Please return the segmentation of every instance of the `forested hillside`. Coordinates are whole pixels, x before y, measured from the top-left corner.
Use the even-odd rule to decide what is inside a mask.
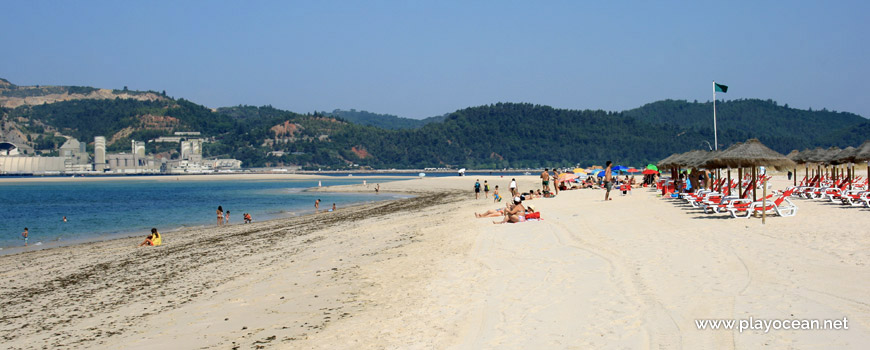
[[[149,100],[121,98],[140,93],[132,92],[113,98],[100,99],[93,97],[0,109],[0,142],[6,134],[39,154],[52,154],[65,140],[64,135],[92,144],[94,136],[106,136],[110,151],[127,151],[131,140],[147,140],[181,131],[198,131],[210,141],[204,144],[204,157],[238,158],[247,167],[297,165],[313,168],[418,168],[431,167],[508,168],[543,167],[600,164],[607,160],[638,166],[658,160],[674,152],[705,148],[712,140],[712,104],[670,100],[656,102],[624,112],[566,110],[531,104],[501,103],[464,109],[415,125],[405,123],[410,119],[354,111],[355,117],[343,112],[301,114],[265,106],[240,106],[211,109],[183,99],[174,100],[159,93],[160,98]],[[852,113],[800,110],[778,105],[774,101],[739,100],[717,103],[720,148],[754,137],[781,153],[811,147],[856,146],[870,136],[870,121]],[[147,143],[147,152],[171,154],[178,145],[170,143]],[[361,115],[370,122],[358,122]]]
[[[822,144],[855,144],[845,139],[840,139],[833,135],[845,135],[854,134],[846,130],[868,120],[853,113],[829,111],[825,109],[819,110],[803,110],[791,108],[787,105],[781,106],[772,100],[744,99],[717,102],[717,125],[720,147],[751,138],[756,137],[773,149],[786,153],[793,149],[802,149]],[[691,130],[709,136],[708,141],[713,144],[712,102],[700,103],[691,103],[684,100],[665,100],[648,104],[636,109],[625,111],[625,115],[639,120],[662,125],[675,125],[684,130]],[[865,134],[861,141],[869,136]]]
[[[419,128],[427,124],[434,122],[440,122],[447,118],[445,116],[431,117],[423,119],[402,118],[394,115],[373,113],[365,111],[358,111],[354,109],[348,111],[338,109],[325,114],[340,118],[355,124],[371,126],[386,129],[396,130],[403,129],[412,129]]]

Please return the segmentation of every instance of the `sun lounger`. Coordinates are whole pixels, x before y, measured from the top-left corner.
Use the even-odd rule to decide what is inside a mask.
[[[793,193],[788,192],[784,192],[775,199],[766,201],[766,203],[759,201],[749,203],[743,202],[737,202],[733,207],[726,209],[733,218],[743,217],[748,218],[755,214],[765,212],[763,211],[783,217],[796,215],[798,207],[787,198]],[[745,213],[747,214],[744,216],[738,215],[738,213]]]

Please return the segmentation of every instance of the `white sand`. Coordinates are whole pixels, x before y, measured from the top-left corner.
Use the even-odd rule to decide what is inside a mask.
[[[565,191],[556,198],[530,201],[543,213],[543,221],[493,226],[490,219],[476,219],[472,213],[503,206],[485,199],[474,200],[471,190],[475,177],[421,179],[382,184],[381,190],[418,192],[451,190],[464,198],[442,197],[445,203],[429,206],[405,202],[414,209],[320,224],[323,228],[269,240],[271,235],[305,225],[304,221],[260,223],[257,229],[237,225],[229,229],[192,233],[190,238],[167,237],[167,246],[134,250],[135,239],[91,244],[88,249],[62,248],[0,258],[0,266],[21,264],[21,268],[0,270],[0,315],[6,315],[16,292],[70,273],[63,266],[88,268],[93,262],[143,255],[144,261],[161,265],[154,272],[170,274],[179,260],[196,265],[170,282],[151,281],[136,288],[148,289],[159,284],[175,304],[156,308],[146,300],[128,300],[90,316],[49,324],[50,330],[18,329],[24,321],[33,325],[52,314],[38,309],[16,319],[0,318],[0,337],[15,337],[3,343],[10,348],[39,348],[43,345],[96,348],[315,348],[330,349],[389,348],[646,349],[759,349],[861,349],[870,344],[870,242],[870,209],[845,207],[819,201],[797,200],[798,216],[787,218],[733,219],[691,211],[642,188],[604,203],[602,190]],[[741,319],[751,317],[765,319],[848,319],[849,330],[746,331],[696,330],[696,318]],[[90,297],[110,300],[111,293],[126,293],[139,268],[114,273],[111,265],[108,274],[89,277],[89,281],[102,278],[125,284],[98,288],[82,283],[50,292],[55,298],[98,290]],[[233,235],[234,230],[251,234],[216,251],[203,247],[173,254],[171,244],[195,245],[215,235]],[[520,189],[539,186],[535,176],[520,177]],[[480,177],[506,188],[509,178]],[[143,253],[143,249],[164,249],[166,255]],[[209,254],[192,260],[187,256],[203,250]],[[778,179],[773,188],[784,189],[786,179]],[[40,272],[28,263],[43,262]],[[360,190],[361,185],[332,190]],[[108,329],[120,332],[107,337]]]

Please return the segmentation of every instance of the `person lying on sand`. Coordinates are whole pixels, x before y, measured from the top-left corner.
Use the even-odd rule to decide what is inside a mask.
[[[504,211],[504,220],[499,222],[500,221],[493,221],[494,224],[502,224],[507,222],[514,223],[525,221],[525,207],[521,203],[522,201],[520,197],[514,197],[513,201],[515,205],[510,209]]]
[[[156,228],[152,228],[151,231],[151,235],[147,236],[146,240],[142,242],[139,246],[140,247],[145,245],[154,246],[158,246],[162,244],[162,238]]]
[[[514,205],[513,201],[506,203],[506,208],[502,208],[492,209],[482,213],[475,213],[475,217],[479,218],[490,217],[495,217],[502,216],[505,210],[510,210],[512,209]]]

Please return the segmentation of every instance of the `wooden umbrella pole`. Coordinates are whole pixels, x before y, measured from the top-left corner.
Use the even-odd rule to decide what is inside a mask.
[[[742,177],[743,179],[742,170],[743,169],[742,167],[738,167],[738,194],[737,192],[738,197],[742,196]]]
[[[752,182],[753,202],[758,200],[757,199],[757,183],[756,185],[757,179],[757,169],[754,165],[751,169]]]
[[[763,189],[762,210],[762,224],[765,224],[766,214],[766,186],[767,182],[766,177],[764,177],[762,183]]]
[[[730,191],[731,182],[731,178],[730,167],[728,167],[727,170],[727,174],[728,180],[727,185],[728,187],[726,188],[728,192],[727,195],[731,195],[731,189]],[[723,193],[724,195],[724,192]]]
[[[849,163],[847,169],[848,173],[847,180],[849,183],[849,190],[852,190],[852,181],[854,174],[853,164],[851,163]]]

